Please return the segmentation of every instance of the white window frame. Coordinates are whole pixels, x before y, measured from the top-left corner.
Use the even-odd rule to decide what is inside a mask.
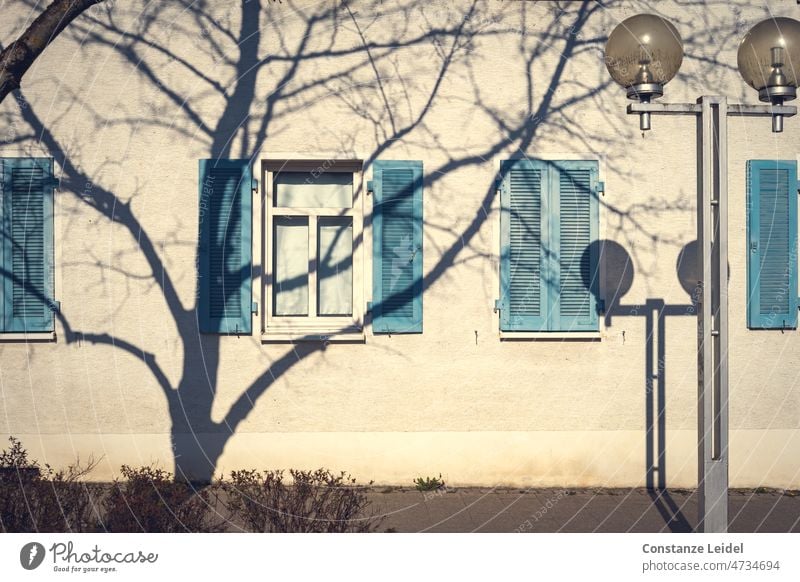
[[[363,164],[362,160],[344,159],[281,159],[262,161],[262,262],[263,268],[262,287],[262,341],[359,341],[364,339],[364,280],[364,207]],[[317,316],[317,220],[321,217],[348,217],[352,217],[353,249],[352,269],[353,311],[351,316]],[[278,316],[273,313],[274,249],[274,220],[275,216],[295,216],[308,218],[309,245],[309,277],[308,284],[309,316]],[[353,202],[351,208],[302,208],[274,207],[274,177],[277,171],[318,172],[334,172],[353,173]]]

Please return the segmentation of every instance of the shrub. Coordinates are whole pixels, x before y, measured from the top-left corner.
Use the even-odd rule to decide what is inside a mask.
[[[232,472],[230,482],[223,482],[224,502],[233,519],[238,519],[249,531],[262,532],[367,532],[377,530],[384,518],[365,514],[369,503],[365,486],[358,486],[355,479],[343,472],[336,476],[325,468],[314,471],[291,470],[292,485],[284,483],[284,471],[267,471],[245,470]]]
[[[442,479],[441,473],[438,478],[436,477],[428,477],[424,478],[420,477],[414,480],[415,485],[417,490],[422,492],[429,491],[437,490],[445,487],[445,483]]]
[[[369,503],[366,486],[362,486],[344,472],[336,475],[325,469],[313,471],[289,470],[290,482],[284,482],[284,471],[233,471],[230,481],[219,481],[199,490],[189,483],[173,480],[172,473],[153,467],[134,468],[123,465],[121,470],[122,477],[109,484],[88,483],[83,479],[97,464],[91,457],[85,466],[78,460],[65,470],[56,471],[29,458],[27,452],[18,440],[10,437],[11,447],[0,452],[0,532],[89,532],[93,531],[158,533],[223,531],[226,524],[218,509],[227,510],[228,516],[249,530],[259,532],[373,532],[383,523],[383,518],[367,514]]]
[[[136,532],[159,533],[186,532],[210,532],[221,531],[222,524],[216,511],[216,496],[211,488],[197,489],[187,482],[174,481],[169,472],[153,467],[133,468],[123,464],[121,471],[124,480],[115,480],[103,502],[105,516],[104,525],[106,530],[112,532]]]
[[[78,460],[66,469],[56,472],[46,465],[42,469],[36,461],[30,460],[20,441],[12,436],[10,448],[0,453],[0,526],[4,532],[84,532],[97,530],[98,516],[96,500],[97,486],[86,483],[82,480],[97,464],[91,457],[85,466]]]
[[[11,447],[0,454],[0,523],[4,532],[25,532],[36,531],[35,505],[33,497],[34,485],[41,477],[38,464],[28,459],[27,452],[16,438],[10,436]]]
[[[39,497],[46,511],[42,512],[39,524],[39,531],[81,533],[98,531],[100,527],[100,511],[99,502],[102,492],[102,485],[86,482],[82,479],[96,466],[97,462],[90,457],[85,466],[78,460],[64,471],[54,472],[47,466],[46,479],[42,479],[38,484]]]

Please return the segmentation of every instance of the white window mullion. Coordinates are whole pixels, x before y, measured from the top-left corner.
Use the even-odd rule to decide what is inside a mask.
[[[332,217],[345,216],[354,216],[355,212],[352,208],[345,209],[327,208],[302,208],[280,207],[275,207],[271,210],[275,213],[286,216],[306,216],[312,214],[319,216],[328,216]]]
[[[371,230],[368,237],[364,229],[364,206],[366,197],[362,195],[364,185],[362,172],[354,173],[354,189],[353,222],[352,232],[353,236],[353,261],[352,265],[353,271],[353,318],[357,326],[363,326],[363,311],[365,307],[365,296],[364,291],[365,281],[371,281],[371,275],[368,279],[365,269],[366,262],[363,257],[372,255],[372,248],[366,246],[368,239],[371,245]]]
[[[273,216],[273,172],[265,171],[264,190],[264,194],[261,199],[264,200],[264,208],[263,215],[265,223],[264,252],[264,261],[263,261],[265,277],[264,276],[263,307],[263,311],[266,315],[266,322],[265,327],[268,328],[272,325],[272,319],[276,316],[273,312],[274,300],[275,259]]]
[[[317,216],[309,213],[308,218],[308,229],[309,243],[308,247],[309,253],[309,272],[308,285],[309,309],[308,314],[309,318],[316,318],[318,312],[317,301],[318,256],[317,225]]]

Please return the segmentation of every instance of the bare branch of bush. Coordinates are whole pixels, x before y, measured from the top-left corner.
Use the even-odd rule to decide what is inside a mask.
[[[110,484],[92,483],[84,480],[100,462],[90,457],[85,464],[79,460],[65,469],[56,471],[31,459],[19,440],[11,436],[9,449],[0,452],[0,530],[7,532],[89,532],[97,531],[163,533],[182,532],[217,532],[226,530],[230,519],[253,532],[373,532],[382,524],[384,518],[369,513],[368,485],[360,485],[346,472],[335,474],[325,468],[312,471],[289,470],[290,482],[284,481],[284,471],[234,470],[229,481],[220,479],[199,489],[186,481],[176,481],[170,472],[150,466],[136,468],[124,465],[121,469],[122,478]]]
[[[12,436],[9,440],[12,446],[0,453],[0,526],[4,532],[82,532],[97,531],[100,517],[97,504],[100,485],[85,482],[84,479],[99,463],[91,456],[84,465],[79,459],[64,470],[55,471],[48,465],[41,467],[37,461],[30,460],[20,441]]]
[[[226,507],[233,518],[241,522],[248,530],[256,532],[366,532],[375,531],[383,521],[382,517],[367,514],[368,501],[366,486],[358,485],[355,479],[343,472],[337,475],[326,469],[320,469],[315,471],[290,470],[292,484],[284,483],[284,471],[272,471],[243,470],[231,472],[230,480],[222,483]]]
[[[146,532],[150,533],[197,532],[222,532],[223,524],[216,509],[216,496],[207,488],[198,490],[189,483],[173,480],[172,473],[153,467],[133,468],[123,464],[121,470],[124,480],[114,480],[110,491],[103,501],[105,517],[105,530],[113,532]]]

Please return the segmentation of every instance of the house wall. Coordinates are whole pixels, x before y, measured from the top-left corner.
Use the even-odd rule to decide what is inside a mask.
[[[692,487],[696,479],[696,320],[676,270],[679,252],[695,238],[696,124],[690,117],[653,117],[653,130],[641,135],[636,118],[625,115],[625,92],[611,82],[603,64],[603,41],[618,22],[636,13],[656,11],[675,22],[687,50],[680,75],[667,86],[666,101],[693,102],[698,95],[726,93],[732,102],[757,102],[735,70],[738,39],[768,11],[799,18],[800,7],[787,0],[754,7],[745,2],[680,5],[674,2],[558,3],[498,2],[413,2],[360,2],[331,11],[333,3],[177,3],[155,7],[97,7],[58,38],[25,77],[21,94],[0,104],[6,132],[0,154],[54,157],[62,182],[56,194],[56,299],[62,303],[55,341],[0,343],[0,434],[20,437],[34,456],[57,467],[91,454],[102,459],[92,478],[110,479],[123,463],[223,473],[239,467],[346,469],[362,480],[408,485],[416,476],[440,474],[450,485],[638,486],[646,484],[647,395],[658,393],[659,381],[646,378],[646,349],[654,349],[654,372],[664,375],[665,473],[669,486]],[[206,336],[198,333],[195,310],[198,159],[218,156],[261,160],[275,158],[411,159],[424,162],[424,332],[420,335],[373,335],[368,327],[364,343],[262,343],[260,336]],[[559,159],[598,159],[605,190],[600,209],[601,237],[624,249],[603,264],[601,293],[612,313],[601,319],[600,341],[501,341],[494,301],[498,297],[499,201],[493,190],[500,161],[518,155]],[[730,307],[730,485],[800,488],[800,340],[796,331],[753,331],[746,327],[745,163],[749,159],[798,159],[798,121],[789,118],[784,134],[772,135],[768,119],[729,119]],[[33,17],[26,1],[6,7],[0,35],[7,44]],[[664,347],[659,357],[657,325],[646,314],[662,301],[676,314],[664,317]],[[254,213],[254,273],[262,274],[261,215]],[[634,278],[628,291],[617,289],[627,255]],[[370,259],[363,265],[365,281],[370,281]],[[372,256],[368,229],[364,254]]]

